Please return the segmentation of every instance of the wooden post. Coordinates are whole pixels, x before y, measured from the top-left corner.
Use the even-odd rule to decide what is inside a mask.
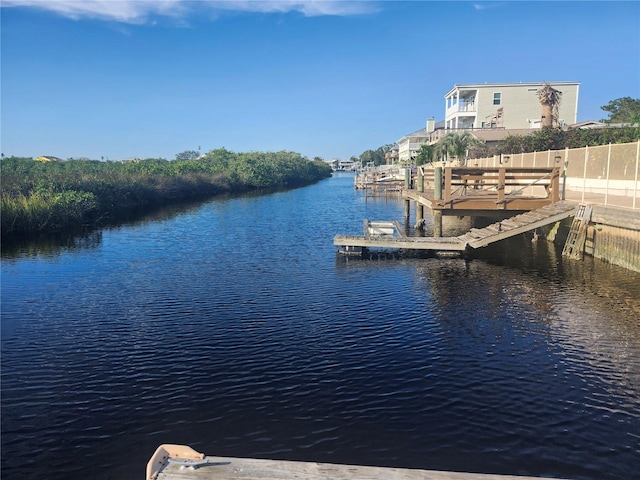
[[[442,167],[435,167],[434,172],[434,198],[437,200],[442,200]]]
[[[559,187],[560,167],[554,167],[551,179],[552,196],[551,201],[554,203],[559,201],[560,197]],[[564,196],[564,187],[563,189],[563,198]]]
[[[418,192],[424,192],[424,170],[422,167],[418,167],[417,170],[417,188]]]
[[[404,213],[405,219],[408,219],[410,216],[410,201],[409,199],[405,199],[404,204]]]
[[[497,190],[498,195],[497,204],[499,205],[501,204],[503,209],[506,208],[506,202],[504,202],[505,193],[506,171],[506,167],[501,167],[499,170],[499,177],[498,181]]]
[[[442,211],[438,209],[434,209],[433,211],[434,231],[434,237],[442,237]]]
[[[416,208],[416,222],[415,227],[418,231],[422,232],[424,229],[424,206],[418,202],[416,200],[415,204]]]
[[[452,167],[446,167],[444,170],[444,186],[443,190],[442,197],[446,202],[451,199],[452,188],[451,183],[452,185]]]

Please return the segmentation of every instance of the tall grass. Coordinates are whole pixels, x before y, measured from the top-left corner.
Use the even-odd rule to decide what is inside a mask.
[[[306,185],[330,176],[331,169],[322,162],[312,162],[294,152],[268,152],[235,153],[222,149],[212,151],[197,159],[181,161],[150,159],[133,162],[102,162],[86,160],[41,163],[30,158],[9,157],[1,161],[1,187],[0,214],[2,239],[27,237],[43,233],[58,232],[85,224],[95,224],[118,216],[134,209],[147,208],[179,202],[207,198],[230,192],[240,192],[263,188]]]
[[[96,212],[97,204],[95,195],[91,193],[66,190],[59,192],[45,192],[37,191],[28,196],[21,194],[14,197],[3,195],[0,200],[0,209],[2,217],[2,235],[27,235],[32,233],[48,231],[59,231],[71,227],[75,227],[90,219],[92,214]]]

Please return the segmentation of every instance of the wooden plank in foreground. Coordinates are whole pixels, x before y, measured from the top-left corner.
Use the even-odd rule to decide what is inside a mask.
[[[290,480],[294,479],[317,480],[535,480],[542,480],[538,477],[529,477],[505,475],[483,474],[383,467],[359,466],[309,462],[302,462],[209,456],[204,458],[211,463],[193,469],[176,464],[170,463],[157,475],[156,480]]]

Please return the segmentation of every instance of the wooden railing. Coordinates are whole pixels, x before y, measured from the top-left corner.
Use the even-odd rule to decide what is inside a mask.
[[[433,208],[471,208],[486,209],[491,205],[496,209],[510,209],[508,204],[517,202],[517,209],[527,209],[526,204],[528,200],[535,209],[540,204],[554,203],[560,200],[560,167],[547,168],[515,167],[471,167],[418,168],[412,180],[412,188],[418,192],[427,192],[432,201]]]

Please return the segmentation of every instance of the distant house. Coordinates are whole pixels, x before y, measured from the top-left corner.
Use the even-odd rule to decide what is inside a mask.
[[[355,163],[352,159],[347,159],[343,160],[336,158],[329,160],[324,161],[331,166],[334,171],[349,171],[355,169]]]
[[[341,160],[338,160],[336,170],[344,170],[342,171],[349,170],[353,170],[355,165],[354,161],[350,159],[345,159]]]
[[[398,145],[396,145],[386,152],[385,153],[385,162],[387,165],[391,165],[396,164],[399,158],[399,149]]]
[[[35,161],[44,162],[59,162],[63,161],[63,160],[57,157],[53,156],[41,156],[34,158]]]
[[[422,144],[429,144],[431,136],[436,129],[435,118],[429,118],[426,123],[426,127],[404,136],[396,142],[398,150],[397,160],[401,163],[405,163],[409,162],[416,157],[420,149]]]

